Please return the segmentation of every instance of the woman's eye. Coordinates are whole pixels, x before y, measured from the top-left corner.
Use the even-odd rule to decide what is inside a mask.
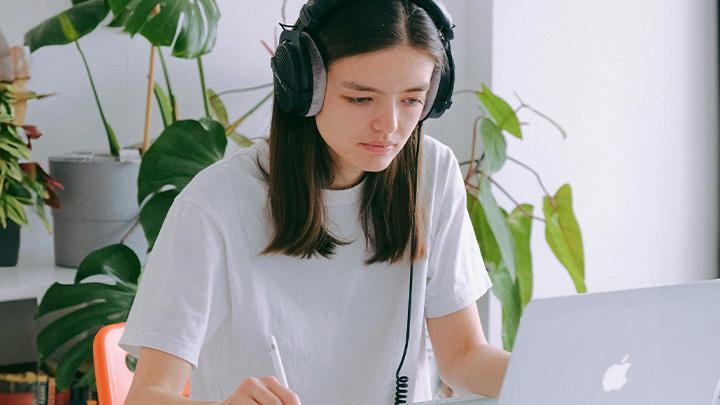
[[[371,100],[371,99],[367,97],[363,97],[359,98],[347,97],[348,101],[353,104],[363,104]]]
[[[406,99],[406,102],[411,105],[421,105],[423,104],[423,100],[418,98],[409,98],[411,99]]]

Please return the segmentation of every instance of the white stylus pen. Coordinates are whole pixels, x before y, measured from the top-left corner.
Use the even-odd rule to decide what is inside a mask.
[[[288,388],[288,385],[286,377],[275,337],[271,335],[269,339],[269,347],[271,355],[275,370],[276,375],[279,381],[284,387]]]

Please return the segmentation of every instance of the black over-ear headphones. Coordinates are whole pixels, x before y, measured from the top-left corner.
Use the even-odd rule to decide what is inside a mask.
[[[323,16],[350,0],[311,0],[301,8],[299,23],[291,29],[283,29],[276,52],[270,61],[273,72],[275,96],[281,109],[286,112],[308,117],[317,114],[322,107],[326,84],[326,73],[323,60],[312,38],[304,31],[314,29]],[[410,0],[415,4],[426,11],[437,26],[447,56],[448,66],[441,75],[436,68],[431,80],[430,87],[421,120],[428,118],[438,118],[451,106],[454,83],[454,61],[451,53],[450,40],[454,39],[452,19],[441,0]]]

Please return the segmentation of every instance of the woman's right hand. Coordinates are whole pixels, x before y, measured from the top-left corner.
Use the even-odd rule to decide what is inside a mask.
[[[226,400],[221,403],[223,405],[244,405],[248,404],[273,405],[300,405],[300,401],[298,397],[294,392],[280,384],[276,378],[272,376],[260,378],[247,378],[242,381],[238,389]]]

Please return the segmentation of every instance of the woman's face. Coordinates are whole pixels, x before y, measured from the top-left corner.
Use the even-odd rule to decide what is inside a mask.
[[[336,167],[333,189],[347,188],[357,183],[366,171],[375,172],[385,170],[406,143],[420,118],[434,66],[432,57],[411,47],[401,46],[343,58],[330,64],[328,68],[327,83],[323,107],[316,117],[316,122],[319,132],[327,145]]]

